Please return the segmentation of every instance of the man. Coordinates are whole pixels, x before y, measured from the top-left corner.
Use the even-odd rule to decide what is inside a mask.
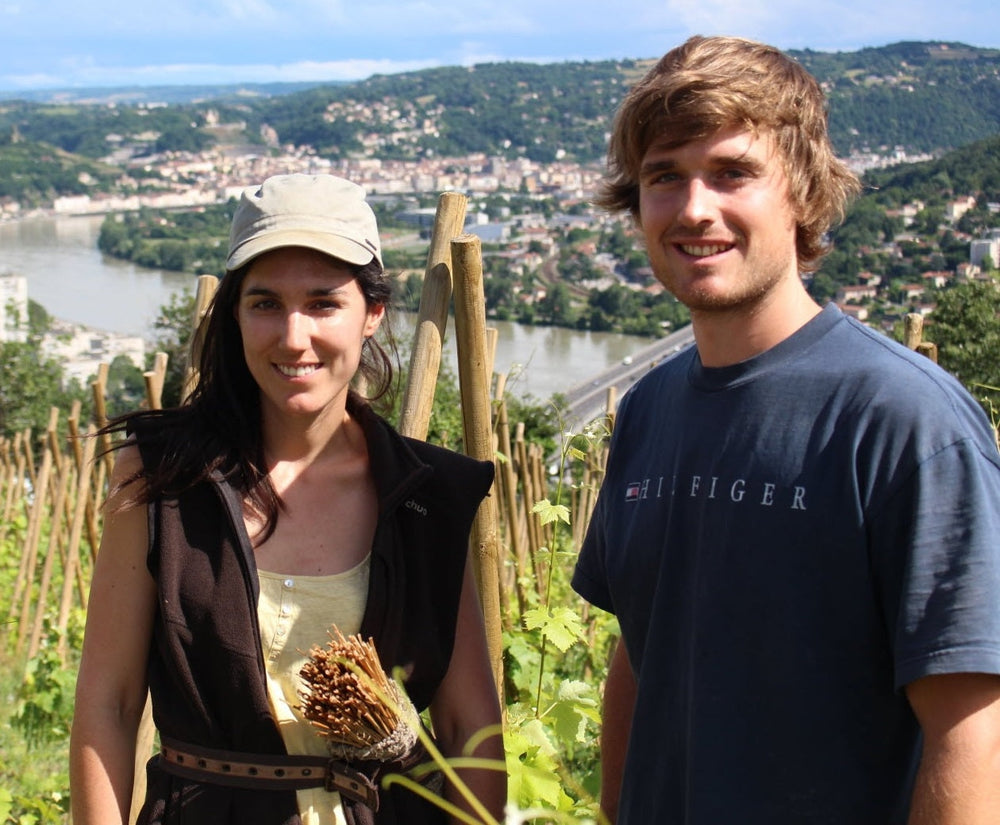
[[[956,381],[930,362],[808,296],[799,273],[813,271],[825,252],[823,237],[859,186],[831,150],[821,89],[802,67],[769,46],[732,38],[694,38],[669,53],[628,93],[615,121],[602,206],[631,213],[642,232],[656,277],[690,309],[696,344],[650,372],[621,402],[602,491],[574,575],[573,586],[585,599],[617,615],[622,633],[605,689],[602,809],[618,825],[811,825],[1000,824],[1000,461],[986,415]]]

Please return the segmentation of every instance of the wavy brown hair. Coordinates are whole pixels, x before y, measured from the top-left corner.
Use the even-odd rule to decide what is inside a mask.
[[[828,136],[826,98],[817,81],[801,65],[774,47],[740,38],[695,36],[666,54],[627,94],[617,112],[608,151],[607,173],[595,203],[609,211],[639,213],[639,170],[645,154],[653,144],[670,148],[713,136],[724,128],[739,127],[756,134],[767,132],[773,136],[788,178],[791,202],[797,218],[797,253],[800,272],[814,271],[829,248],[824,237],[832,225],[842,220],[848,202],[861,189],[857,177],[835,155]]]

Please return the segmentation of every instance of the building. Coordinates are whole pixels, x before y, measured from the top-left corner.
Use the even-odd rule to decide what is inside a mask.
[[[0,278],[0,308],[2,308],[2,317],[0,317],[0,343],[10,341],[23,342],[27,340],[28,328],[28,296],[27,281],[25,277],[9,273],[1,273]]]
[[[93,379],[102,363],[110,364],[117,356],[126,356],[138,370],[143,368],[145,360],[145,342],[141,337],[124,335],[92,329],[81,325],[55,320],[42,340],[42,349],[46,356],[60,362],[65,380],[75,380],[84,387]]]
[[[859,302],[869,299],[874,299],[877,295],[877,290],[875,285],[865,284],[859,284],[855,285],[847,285],[840,287],[835,297],[837,304],[844,304],[852,302]]]
[[[963,196],[947,203],[945,210],[945,218],[951,222],[955,222],[965,215],[965,213],[976,206],[976,199],[971,196]]]
[[[993,268],[997,268],[1000,263],[1000,232],[994,230],[988,238],[972,240],[970,244],[970,263],[976,266],[981,266],[985,258],[989,257],[992,264]]]

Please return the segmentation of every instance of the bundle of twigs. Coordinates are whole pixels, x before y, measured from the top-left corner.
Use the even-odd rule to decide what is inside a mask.
[[[346,759],[391,759],[401,757],[417,740],[412,717],[416,715],[410,703],[384,671],[372,640],[364,641],[356,635],[345,637],[335,626],[326,647],[313,646],[309,652],[309,658],[299,672],[308,689],[300,692],[302,714],[326,740],[332,755]]]

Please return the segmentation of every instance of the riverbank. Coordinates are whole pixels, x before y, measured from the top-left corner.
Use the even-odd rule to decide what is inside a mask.
[[[156,334],[154,324],[160,310],[176,296],[195,287],[195,278],[189,274],[146,269],[102,255],[95,245],[102,220],[101,216],[43,218],[0,224],[0,271],[10,271],[27,277],[29,297],[43,306],[52,316],[91,329],[144,338],[148,349]],[[582,331],[561,327],[543,327],[491,320],[488,324],[499,332],[495,364],[496,372],[520,372],[509,392],[542,400],[585,381],[650,343],[650,339],[621,333]],[[392,327],[403,343],[402,363],[408,363],[408,342],[415,328],[415,315],[395,312]],[[444,343],[447,362],[457,374],[457,358],[454,354],[454,331],[451,327]]]

